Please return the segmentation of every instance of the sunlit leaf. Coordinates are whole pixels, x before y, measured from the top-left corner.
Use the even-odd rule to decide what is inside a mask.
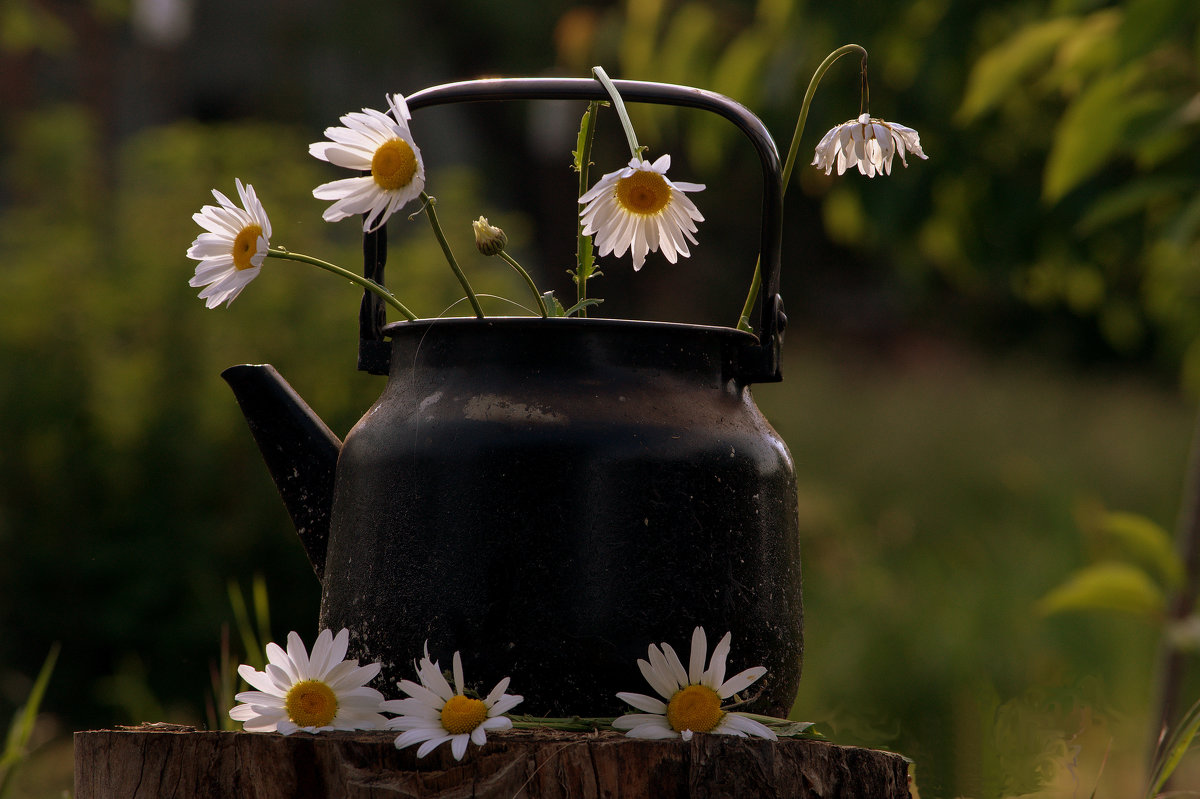
[[[1176,587],[1182,581],[1182,565],[1174,549],[1171,535],[1159,525],[1143,516],[1124,512],[1111,512],[1104,515],[1099,531],[1109,540],[1114,543],[1140,563],[1152,568],[1168,587]]]
[[[681,7],[669,20],[664,32],[662,46],[658,49],[659,66],[658,79],[667,82],[687,84],[695,81],[698,66],[704,68],[711,63],[713,42],[721,27],[716,15],[708,5],[697,3],[690,3]]]
[[[1118,51],[1116,35],[1125,18],[1124,12],[1116,7],[1095,12],[1082,19],[1077,30],[1064,40],[1056,52],[1050,82],[1068,87],[1074,82],[1090,76],[1098,70],[1113,65]]]
[[[963,103],[958,113],[960,121],[968,122],[994,108],[1011,91],[1024,91],[1024,85],[1031,73],[1044,66],[1061,43],[1079,28],[1079,17],[1070,16],[1053,19],[1026,26],[1009,39],[983,55],[976,63],[969,77]]]
[[[1044,174],[1043,193],[1046,200],[1054,202],[1096,172],[1119,152],[1125,143],[1125,135],[1129,125],[1146,114],[1159,108],[1163,101],[1160,93],[1147,91],[1141,82],[1145,69],[1139,64],[1135,64],[1095,80],[1076,98],[1063,115],[1056,130]]]
[[[758,95],[764,63],[771,49],[773,32],[753,28],[743,32],[729,44],[718,59],[711,78],[711,89],[753,107]],[[730,141],[734,140],[737,130],[726,121],[713,115],[707,115],[694,120],[689,139],[689,154],[699,168],[710,169],[721,162]]]
[[[1155,619],[1161,618],[1165,605],[1165,597],[1162,591],[1144,571],[1130,564],[1113,561],[1106,561],[1080,569],[1038,601],[1037,608],[1042,615],[1050,615],[1063,612],[1095,610],[1120,612]]]

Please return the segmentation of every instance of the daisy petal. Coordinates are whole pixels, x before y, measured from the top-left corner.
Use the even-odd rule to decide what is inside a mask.
[[[726,662],[731,646],[731,632],[727,632],[718,643],[711,658],[709,668],[704,675],[703,684],[718,692],[723,683],[726,667]]]
[[[759,666],[745,670],[725,681],[717,690],[720,697],[726,699],[740,692],[766,674],[767,668]]]
[[[470,742],[470,736],[466,734],[460,734],[454,736],[451,740],[451,747],[452,753],[456,760],[461,760],[465,754]]]
[[[703,675],[705,658],[707,654],[707,642],[704,627],[697,626],[693,633],[691,644],[688,672],[687,676],[689,684],[699,684]]]
[[[638,659],[638,666],[643,676],[654,690],[662,697],[669,700],[677,690],[679,686],[645,660]]]
[[[733,712],[728,712],[714,731],[718,733],[730,734],[735,732],[771,740],[778,740],[776,733],[766,726],[739,713]]]
[[[657,699],[642,694],[623,692],[618,692],[617,697],[628,704],[640,710],[654,714],[665,714],[667,710],[667,704]]]

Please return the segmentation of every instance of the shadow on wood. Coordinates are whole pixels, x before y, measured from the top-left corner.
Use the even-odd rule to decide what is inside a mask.
[[[75,799],[190,799],[202,797],[239,797],[243,799],[307,799],[311,797],[343,797],[347,799],[396,799],[400,797],[547,799],[562,797],[793,797],[807,799],[908,799],[907,762],[897,754],[809,740],[788,739],[775,742],[716,735],[696,735],[691,742],[632,740],[611,732],[593,734],[519,730],[491,734],[484,748],[472,747],[461,762],[454,760],[447,745],[418,760],[414,747],[399,752],[394,746],[395,732],[344,732],[290,735],[137,728],[75,733]]]

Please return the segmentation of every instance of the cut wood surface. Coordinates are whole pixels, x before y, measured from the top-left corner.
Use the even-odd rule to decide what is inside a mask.
[[[536,799],[567,797],[802,797],[806,799],[909,799],[906,759],[894,753],[836,745],[822,741],[787,739],[775,742],[718,735],[696,735],[691,742],[630,740],[616,733],[568,733],[545,730],[515,730],[490,734],[485,748],[471,747],[462,761],[455,761],[447,744],[418,760],[414,747],[402,751],[394,748],[395,732],[343,732],[290,735],[196,731],[191,728],[152,726],[75,733],[75,799],[185,799],[234,796],[240,799],[307,799],[314,796],[353,799],[402,799],[406,797]]]

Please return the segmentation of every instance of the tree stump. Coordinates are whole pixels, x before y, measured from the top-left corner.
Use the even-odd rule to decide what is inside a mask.
[[[200,731],[151,724],[140,728],[75,733],[75,799],[188,799],[218,797],[249,799],[302,799],[324,797],[351,799],[394,799],[398,797],[550,799],[561,797],[794,797],[806,799],[909,799],[907,764],[901,755],[810,740],[786,739],[776,742],[719,735],[696,735],[691,742],[633,740],[616,733],[568,733],[545,730],[515,730],[490,734],[485,748],[471,747],[462,761],[455,761],[447,744],[419,760],[413,747],[402,751],[394,748],[395,732],[343,732],[290,735]]]

